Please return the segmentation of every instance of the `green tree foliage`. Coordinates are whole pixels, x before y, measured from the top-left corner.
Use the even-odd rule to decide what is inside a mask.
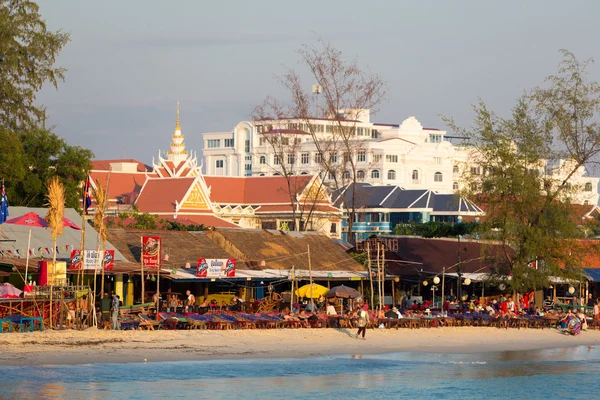
[[[419,236],[427,238],[442,237],[456,237],[460,235],[471,235],[477,233],[479,228],[481,227],[481,224],[475,222],[457,223],[454,224],[442,222],[429,221],[424,223],[416,223],[400,224],[394,227],[394,235],[402,235]]]
[[[74,146],[69,146],[64,140],[48,130],[37,128],[17,135],[23,148],[22,164],[26,166],[23,178],[9,183],[14,189],[11,205],[36,206],[43,206],[44,202],[43,195],[45,184],[50,177],[58,176],[65,187],[65,193],[66,207],[79,208],[81,195],[80,184],[86,177],[87,172],[91,169],[91,160],[93,153],[89,150]]]
[[[46,113],[44,107],[35,103],[36,94],[47,81],[57,88],[58,82],[64,79],[65,69],[54,66],[57,55],[69,40],[69,35],[61,31],[52,32],[48,30],[35,2],[24,0],[0,0],[0,174],[5,179],[10,204],[16,206],[44,206],[45,183],[56,175],[64,186],[66,207],[80,208],[80,183],[85,179],[87,172],[91,167],[92,151],[75,146],[70,146],[50,130],[45,128]]]
[[[504,264],[499,272],[513,276],[510,282],[515,290],[538,288],[548,285],[550,276],[569,276],[574,268],[580,268],[587,248],[577,239],[582,234],[572,213],[571,200],[583,189],[569,183],[569,179],[582,168],[595,161],[600,150],[600,129],[598,122],[600,107],[600,92],[597,82],[587,82],[586,68],[590,61],[580,62],[570,53],[563,50],[563,59],[556,74],[546,79],[545,86],[536,88],[524,94],[517,102],[508,118],[497,117],[482,101],[474,107],[475,119],[472,129],[462,129],[450,122],[457,131],[471,138],[471,161],[480,165],[482,173],[465,175],[467,189],[461,194],[483,206],[486,212],[482,233],[487,236],[493,236],[502,244]],[[538,268],[531,268],[536,259]]]
[[[115,217],[106,217],[106,226],[109,228],[114,228],[116,227],[123,228],[149,230],[154,230],[158,229],[176,231],[203,231],[209,229],[203,225],[197,225],[191,224],[187,225],[176,221],[172,221],[163,219],[158,216],[147,213],[139,213],[136,208],[131,212],[126,212],[120,213]]]
[[[59,81],[64,79],[65,69],[53,66],[60,51],[69,41],[69,34],[61,31],[52,32],[47,29],[46,24],[39,13],[39,7],[35,2],[24,0],[0,0],[0,125],[7,128],[11,131],[22,131],[38,126],[46,117],[44,107],[35,104],[36,94],[47,81],[56,87]]]

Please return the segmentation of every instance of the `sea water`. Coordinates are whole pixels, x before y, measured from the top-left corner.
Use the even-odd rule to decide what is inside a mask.
[[[600,349],[593,346],[529,351],[516,351],[463,354],[409,353],[395,353],[380,355],[338,355],[307,358],[128,363],[123,364],[51,365],[19,367],[0,367],[0,399],[167,399],[171,398],[250,399],[321,399],[368,398],[372,399],[419,398],[445,399],[524,398],[595,398],[600,388]]]

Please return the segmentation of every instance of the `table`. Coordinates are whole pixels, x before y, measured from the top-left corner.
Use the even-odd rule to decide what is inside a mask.
[[[24,324],[27,323],[29,324],[29,331],[32,332],[35,330],[35,324],[36,320],[39,324],[39,327],[40,331],[43,331],[43,320],[41,316],[36,316],[38,317],[21,317],[20,326],[20,331],[24,333]]]
[[[3,325],[4,323],[8,323],[9,325],[9,332],[12,332],[13,330],[13,323],[12,319],[8,318],[3,318],[5,319],[0,319],[0,333],[3,333]]]

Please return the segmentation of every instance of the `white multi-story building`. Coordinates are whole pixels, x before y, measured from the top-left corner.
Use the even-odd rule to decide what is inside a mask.
[[[335,129],[341,124],[339,119],[285,120],[240,121],[231,132],[205,133],[203,153],[207,175],[224,176],[314,175],[319,173],[327,184],[335,178],[340,182],[350,182],[351,173],[347,168],[346,157],[353,157],[358,180],[375,185],[396,185],[406,189],[428,189],[438,193],[453,193],[461,187],[464,171],[482,172],[468,146],[455,146],[448,139],[446,131],[423,127],[415,117],[409,117],[400,124],[383,124],[371,122],[369,110],[347,110],[345,124],[352,130],[351,140],[355,143],[349,152],[347,146],[327,145],[328,141],[335,140]],[[582,167],[570,180],[573,185],[581,186],[582,190],[573,200],[581,204],[597,204],[599,199],[598,190],[599,178],[589,176]],[[327,157],[331,165],[341,166],[325,172],[320,157]],[[318,149],[310,132],[321,137],[326,149],[322,146]],[[557,166],[550,166],[544,170],[557,176]]]

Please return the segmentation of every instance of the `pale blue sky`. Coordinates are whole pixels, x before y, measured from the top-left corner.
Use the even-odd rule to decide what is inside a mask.
[[[377,122],[397,123],[414,114],[424,126],[445,128],[439,114],[454,116],[460,124],[470,124],[471,104],[481,97],[495,110],[506,113],[523,90],[541,83],[543,78],[554,71],[560,58],[558,49],[567,48],[581,58],[600,57],[597,39],[600,35],[600,1],[588,1],[353,1],[206,1],[114,0],[92,1],[68,0],[39,0],[42,14],[52,29],[61,28],[71,33],[72,39],[59,57],[59,64],[67,68],[66,82],[58,90],[45,88],[37,99],[48,107],[55,132],[73,144],[91,148],[98,158],[122,158],[125,154],[148,164],[159,149],[167,151],[174,125],[176,99],[181,101],[181,120],[187,148],[202,153],[202,132],[231,130],[237,122],[248,118],[252,109],[268,95],[285,98],[286,94],[272,76],[297,63],[296,51],[303,43],[316,44],[317,34],[377,73],[387,82],[388,98],[374,118]],[[600,80],[600,64],[591,68],[593,79]]]

